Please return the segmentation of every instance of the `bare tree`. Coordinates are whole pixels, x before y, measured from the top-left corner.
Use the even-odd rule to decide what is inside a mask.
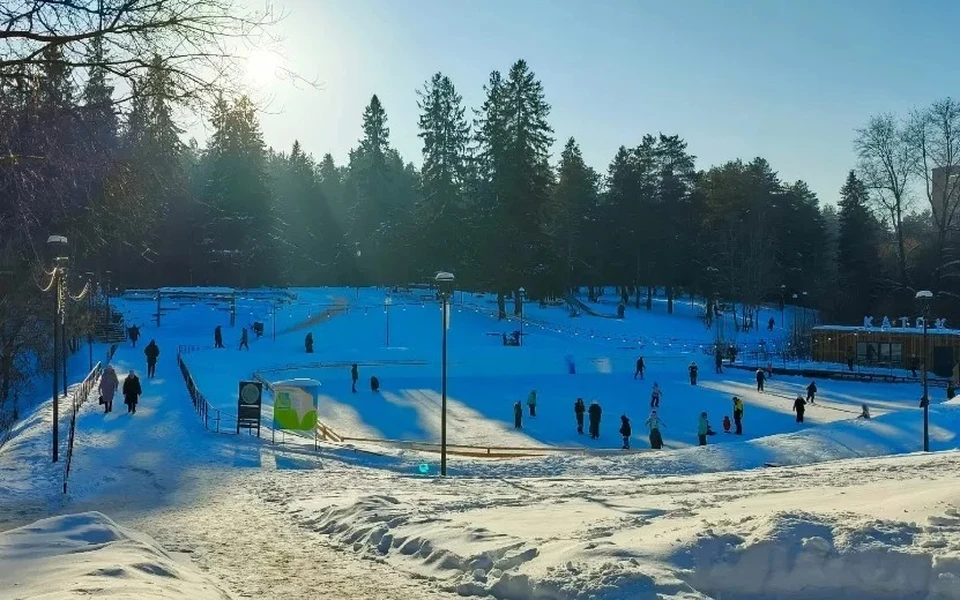
[[[38,65],[49,63],[50,49],[58,50],[58,63],[71,68],[101,67],[126,84],[126,95],[117,100],[129,99],[134,83],[149,70],[154,57],[160,57],[171,82],[171,92],[176,100],[208,101],[221,93],[231,94],[243,71],[244,61],[240,55],[248,48],[268,46],[275,41],[270,35],[270,28],[277,20],[271,13],[250,11],[239,0],[6,0],[0,4],[0,86],[31,79]],[[102,47],[102,52],[91,52],[95,39]]]
[[[909,210],[912,200],[909,194],[909,187],[915,171],[913,149],[906,136],[906,129],[893,114],[883,114],[872,117],[864,128],[858,129],[854,145],[859,158],[858,173],[867,186],[875,192],[869,196],[880,211],[889,216],[897,242],[898,271],[901,285],[908,286],[905,239],[903,228],[903,217]]]
[[[960,103],[949,98],[934,103],[928,109],[912,112],[907,131],[907,139],[912,148],[914,174],[924,183],[925,193],[930,204],[937,235],[935,250],[937,263],[933,284],[935,290],[939,290],[945,264],[950,233],[955,224],[960,201]]]

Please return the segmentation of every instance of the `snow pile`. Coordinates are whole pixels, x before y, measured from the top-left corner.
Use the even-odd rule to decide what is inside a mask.
[[[22,599],[41,598],[52,600],[87,597],[139,600],[189,598],[199,600],[228,600],[232,597],[201,574],[175,560],[147,536],[122,528],[101,513],[89,512],[45,519],[24,527],[0,533],[0,557],[4,558],[0,576],[0,598]]]

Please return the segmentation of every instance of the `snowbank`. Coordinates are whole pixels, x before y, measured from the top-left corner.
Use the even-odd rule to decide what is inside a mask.
[[[176,561],[148,536],[120,527],[98,511],[43,519],[24,527],[0,533],[0,598],[19,599],[41,598],[52,600],[82,597],[104,597],[134,600],[167,599],[228,600],[232,597],[213,582],[189,566]]]

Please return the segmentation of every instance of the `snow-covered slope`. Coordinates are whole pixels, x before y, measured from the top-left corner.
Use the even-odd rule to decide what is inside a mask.
[[[148,536],[119,526],[99,511],[48,518],[20,528],[0,533],[0,599],[42,598],[46,600],[64,600],[78,598],[104,598],[132,600],[229,600],[233,597],[190,565],[176,560]]]

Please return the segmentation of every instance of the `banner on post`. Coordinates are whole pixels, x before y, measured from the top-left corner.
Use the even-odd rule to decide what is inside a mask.
[[[299,378],[272,383],[274,402],[274,425],[276,429],[287,430],[313,430],[316,426],[318,421],[317,412],[319,401],[319,390],[321,383],[315,380],[303,378]]]

